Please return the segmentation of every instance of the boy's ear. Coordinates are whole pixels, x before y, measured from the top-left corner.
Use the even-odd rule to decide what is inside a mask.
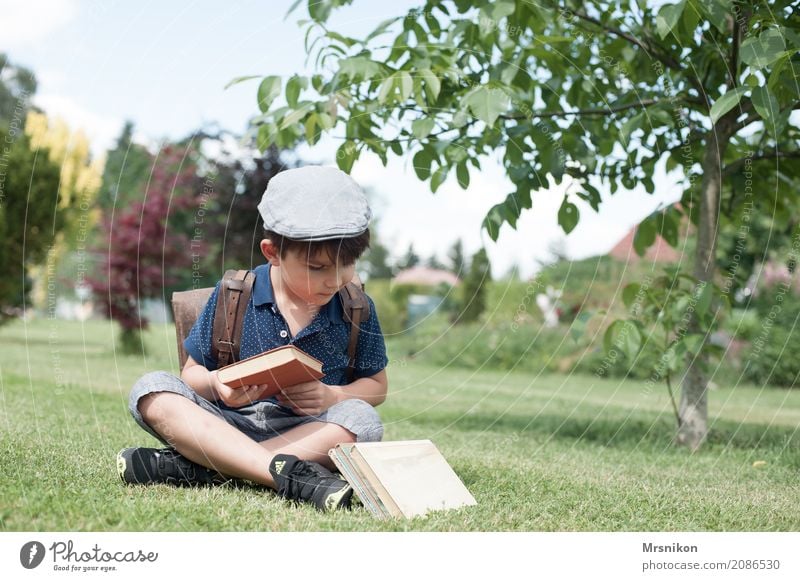
[[[280,266],[280,254],[278,248],[274,245],[270,239],[262,239],[260,243],[260,248],[263,255],[270,263],[271,265],[276,266]]]

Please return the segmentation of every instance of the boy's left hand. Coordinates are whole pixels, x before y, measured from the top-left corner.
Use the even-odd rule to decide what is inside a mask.
[[[279,402],[283,405],[290,407],[296,414],[314,416],[322,413],[332,406],[339,402],[339,398],[333,388],[318,380],[314,380],[282,389],[280,394],[276,396]]]

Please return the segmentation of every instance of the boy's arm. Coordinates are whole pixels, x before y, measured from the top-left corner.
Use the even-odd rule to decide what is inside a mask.
[[[343,401],[347,399],[360,399],[365,401],[373,406],[377,406],[385,401],[388,390],[388,380],[386,370],[384,369],[373,375],[357,379],[350,384],[332,389],[339,394],[338,401]]]
[[[300,415],[318,415],[334,405],[347,399],[360,399],[376,407],[385,400],[388,387],[388,381],[385,369],[369,377],[360,378],[345,386],[331,386],[317,380],[284,388],[277,398],[280,403],[289,407],[296,413]]]
[[[218,379],[216,370],[210,371],[189,356],[181,374],[181,379],[186,383],[199,395],[209,401],[221,401],[230,407],[237,407],[248,404],[259,398],[266,386],[260,385],[253,385],[233,388],[222,383]]]

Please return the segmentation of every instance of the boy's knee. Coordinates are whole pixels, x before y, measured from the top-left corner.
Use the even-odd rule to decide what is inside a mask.
[[[380,417],[374,407],[365,401],[357,399],[349,399],[337,404],[331,408],[338,417],[340,413],[342,418],[347,420],[341,424],[354,434],[359,442],[379,441],[382,439],[384,430]]]
[[[129,396],[129,410],[134,418],[142,416],[144,404],[147,402],[152,402],[153,398],[156,394],[168,392],[179,392],[182,381],[173,375],[163,371],[155,371],[147,374],[141,377],[134,385]]]

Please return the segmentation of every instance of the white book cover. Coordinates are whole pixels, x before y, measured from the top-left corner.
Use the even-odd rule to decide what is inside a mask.
[[[406,518],[424,514],[430,511],[456,508],[478,504],[436,447],[430,440],[415,440],[411,441],[358,443],[356,447],[402,512]]]

